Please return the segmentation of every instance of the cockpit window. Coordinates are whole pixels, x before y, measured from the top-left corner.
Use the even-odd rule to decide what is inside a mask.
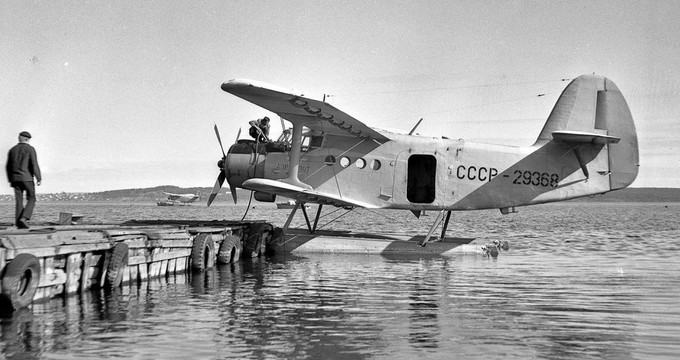
[[[301,151],[305,152],[312,151],[319,148],[323,146],[324,137],[323,133],[314,132],[304,126],[301,142]],[[279,138],[277,142],[287,143],[288,145],[292,144],[292,129],[286,129]]]

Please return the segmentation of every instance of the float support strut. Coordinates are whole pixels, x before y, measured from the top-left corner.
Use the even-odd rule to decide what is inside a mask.
[[[444,240],[449,222],[451,215],[451,210],[450,210],[448,211],[447,212],[446,217],[444,221],[444,223],[441,234],[441,240]]]
[[[306,209],[304,202],[303,204],[298,204],[295,206],[300,206],[302,210],[306,223],[307,226],[310,233],[311,234],[315,233],[314,232],[310,223],[308,215]]]
[[[323,204],[319,204],[317,210],[312,231],[312,233],[315,233],[317,227]]]
[[[440,225],[446,211],[447,210],[441,210],[439,214],[437,216],[434,222],[425,238],[419,243],[419,246],[424,247],[429,241],[437,227]]]
[[[300,204],[296,203],[296,204],[289,215],[283,227],[283,230],[286,231],[290,225],[295,214],[297,210],[300,206]]]

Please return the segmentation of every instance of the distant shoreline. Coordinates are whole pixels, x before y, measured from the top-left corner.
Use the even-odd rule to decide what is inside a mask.
[[[89,193],[63,193],[37,194],[38,202],[97,202],[154,203],[167,197],[163,192],[178,193],[192,193],[202,197],[195,204],[205,203],[212,188],[183,188],[168,185],[151,188],[128,189]],[[618,202],[665,203],[680,202],[680,188],[627,188],[602,195],[598,195],[570,200],[572,202],[603,202],[607,203]],[[232,203],[231,197],[223,190],[216,199],[217,202],[227,202]],[[0,203],[14,203],[13,195],[0,195]],[[246,199],[250,196],[250,191],[239,190],[239,198]]]

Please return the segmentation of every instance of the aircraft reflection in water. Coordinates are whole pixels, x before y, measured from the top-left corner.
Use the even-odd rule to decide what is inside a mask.
[[[583,75],[573,80],[562,93],[534,144],[526,147],[483,144],[449,139],[402,134],[374,129],[323,101],[315,100],[282,88],[250,80],[232,80],[222,85],[223,90],[277,114],[293,124],[292,132],[286,129],[279,141],[264,143],[243,139],[232,145],[219,163],[220,173],[208,203],[210,204],[226,178],[236,202],[236,188],[252,189],[256,200],[274,202],[277,195],[297,200],[298,204],[320,203],[314,226],[307,222],[310,231],[315,231],[322,205],[327,204],[346,208],[395,209],[411,210],[418,217],[423,210],[440,210],[439,214],[421,245],[425,245],[433,233],[443,222],[442,239],[452,211],[498,208],[504,214],[514,212],[514,207],[560,201],[607,192],[628,187],[637,176],[639,163],[637,135],[628,105],[616,85],[605,76]],[[299,205],[292,210],[284,228],[288,226]]]

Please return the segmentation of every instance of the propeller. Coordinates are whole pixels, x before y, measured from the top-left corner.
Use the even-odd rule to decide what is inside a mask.
[[[215,123],[214,128],[214,130],[220,146],[223,156],[223,158],[226,158],[226,156],[222,143],[219,131],[217,126]],[[240,134],[240,127],[239,129],[239,136]],[[238,137],[237,138],[238,140]]]
[[[218,163],[220,168],[220,172],[207,202],[207,206],[210,206],[219,192],[226,179],[226,170],[225,168],[226,156],[221,139],[221,137],[217,126],[215,123],[214,130],[217,138],[223,155],[222,159]],[[237,199],[236,188],[230,184],[230,191],[234,200],[234,203],[237,203]],[[236,138],[237,142],[240,136],[241,129],[239,128]]]

